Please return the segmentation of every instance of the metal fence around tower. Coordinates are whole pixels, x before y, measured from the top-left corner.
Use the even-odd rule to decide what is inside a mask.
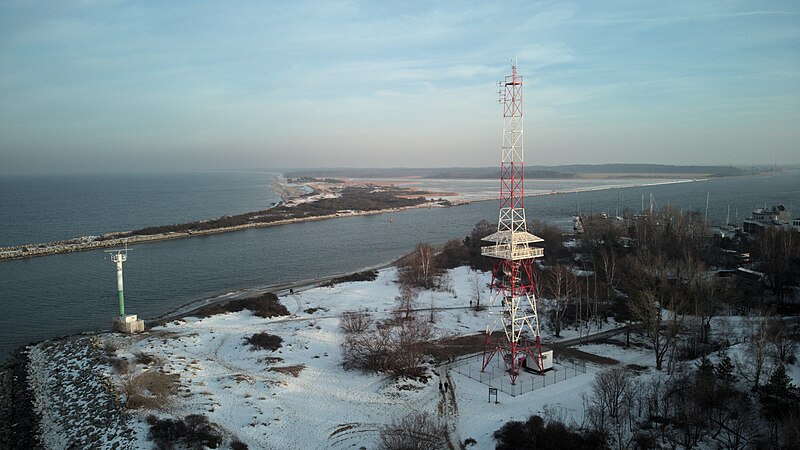
[[[581,360],[563,359],[556,358],[553,365],[553,369],[542,373],[522,369],[516,379],[516,383],[512,384],[500,355],[496,355],[487,367],[482,371],[483,353],[463,357],[440,366],[446,370],[450,370],[466,376],[512,396],[516,396],[552,385],[558,382],[586,373],[586,362]]]

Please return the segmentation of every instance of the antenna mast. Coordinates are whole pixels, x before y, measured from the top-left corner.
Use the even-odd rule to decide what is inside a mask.
[[[535,258],[543,256],[543,248],[530,245],[543,242],[542,238],[528,233],[524,205],[523,85],[523,77],[517,74],[517,66],[512,64],[512,74],[499,83],[503,110],[503,132],[502,137],[499,216],[497,232],[482,239],[492,244],[482,248],[482,255],[492,258],[492,278],[490,304],[485,340],[482,372],[499,352],[513,385],[523,365],[542,371],[552,367],[552,353],[542,354],[539,322],[535,298],[532,266]],[[502,335],[498,337],[492,335],[498,328],[502,328]],[[494,306],[501,306],[501,311],[495,311]]]

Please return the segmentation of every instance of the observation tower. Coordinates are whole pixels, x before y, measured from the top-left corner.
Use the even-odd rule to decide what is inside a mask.
[[[524,206],[523,83],[523,77],[517,74],[516,65],[512,65],[512,73],[499,83],[500,102],[503,106],[503,122],[500,185],[500,206],[497,232],[483,238],[489,245],[482,247],[482,255],[492,259],[492,277],[490,301],[484,348],[482,372],[495,356],[502,358],[513,385],[522,366],[541,372],[552,367],[552,352],[542,353],[539,322],[534,291],[534,282],[532,268],[535,258],[544,256],[543,248],[532,245],[542,243],[543,239],[528,232]],[[500,329],[503,334],[493,336]]]

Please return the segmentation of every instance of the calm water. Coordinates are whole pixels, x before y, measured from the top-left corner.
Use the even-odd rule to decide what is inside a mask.
[[[390,214],[345,218],[248,230],[225,234],[139,245],[131,252],[125,267],[126,308],[144,318],[152,318],[170,312],[187,303],[243,289],[251,289],[344,273],[388,262],[409,251],[419,242],[437,243],[467,235],[479,219],[497,220],[497,201],[486,201],[450,208],[419,209]],[[92,251],[0,263],[0,359],[19,345],[44,338],[82,331],[106,329],[117,312],[115,271],[113,264],[102,251]],[[528,219],[536,218],[567,227],[576,209],[614,213],[621,200],[623,207],[639,210],[642,196],[654,195],[657,208],[669,203],[688,209],[705,209],[707,191],[711,197],[710,219],[718,223],[724,221],[728,204],[732,212],[739,207],[740,219],[754,208],[769,203],[800,205],[800,172],[788,172],[776,176],[721,179],[659,186],[622,188],[598,191],[529,197],[526,202]],[[219,175],[218,186],[223,187],[227,176],[234,187],[229,191],[206,193],[207,184],[188,188],[220,200],[215,208],[205,203],[198,207],[216,211],[228,205],[256,210],[272,197],[261,190],[270,184],[269,176],[253,176],[247,184],[238,175]],[[148,199],[140,199],[126,211],[128,215],[145,215],[152,218],[144,221],[137,217],[124,218],[124,222],[106,221],[100,230],[126,228],[120,223],[137,223],[127,228],[185,220],[173,215],[182,205],[170,208],[167,201],[160,207],[169,221],[155,215]],[[77,225],[73,227],[64,218],[60,232],[68,237],[93,233],[73,230],[89,228],[93,225],[82,217],[76,217]],[[16,227],[34,227],[38,225],[16,220]],[[72,211],[76,206],[63,205],[61,210]],[[2,230],[10,229],[4,214]],[[163,198],[155,189],[150,196]],[[177,196],[188,202],[189,194]],[[191,216],[191,211],[184,208],[182,214]],[[15,230],[21,236],[29,231]],[[88,196],[103,197],[99,192]]]
[[[213,173],[151,174],[30,176],[0,177],[0,247],[24,244],[49,242],[82,236],[97,235],[113,231],[124,231],[156,225],[187,222],[243,212],[265,209],[279,199],[271,189],[272,181],[280,174],[274,173],[239,173],[221,172]]]

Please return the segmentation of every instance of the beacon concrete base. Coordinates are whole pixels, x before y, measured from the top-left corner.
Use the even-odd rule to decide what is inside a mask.
[[[112,330],[120,333],[131,334],[145,331],[144,321],[137,318],[137,315],[129,314],[130,315],[121,316],[114,319],[112,326]]]

